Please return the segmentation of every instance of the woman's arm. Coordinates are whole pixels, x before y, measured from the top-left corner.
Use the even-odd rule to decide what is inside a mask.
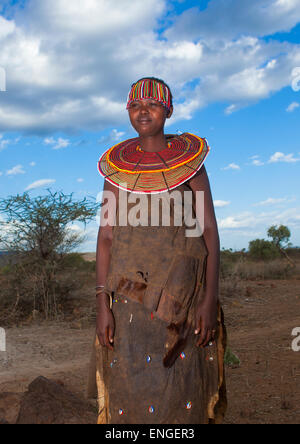
[[[194,193],[197,191],[204,191],[204,228],[203,235],[208,251],[206,274],[206,283],[204,299],[200,303],[197,309],[196,329],[195,333],[198,334],[201,332],[197,345],[204,346],[213,338],[217,323],[217,307],[219,288],[220,251],[220,242],[217,224],[209,181],[204,164],[200,171],[191,179],[189,183]]]
[[[111,248],[113,237],[113,230],[112,225],[108,224],[104,226],[100,224],[97,241],[96,264],[96,286],[105,286],[110,264],[111,252]],[[97,312],[96,329],[100,344],[109,348],[112,349],[115,326],[113,315],[110,306],[110,300],[108,295],[104,292],[97,296]],[[103,191],[111,191],[117,200],[118,194],[118,189],[105,180]],[[108,200],[105,210],[109,210],[111,215],[115,208],[115,207],[112,201]],[[102,213],[101,215],[101,221],[102,219]],[[106,203],[105,201],[101,203]]]

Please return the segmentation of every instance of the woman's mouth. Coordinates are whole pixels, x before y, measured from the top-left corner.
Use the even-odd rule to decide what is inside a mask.
[[[151,122],[151,120],[149,119],[139,119],[138,122],[143,125],[146,124],[152,123]]]

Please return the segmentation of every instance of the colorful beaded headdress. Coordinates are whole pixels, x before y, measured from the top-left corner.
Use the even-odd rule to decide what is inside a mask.
[[[171,93],[168,87],[164,84],[155,79],[147,78],[146,79],[142,79],[134,84],[133,85],[128,95],[127,108],[128,109],[131,103],[136,100],[145,99],[152,99],[156,100],[164,105],[169,112],[172,105]]]
[[[99,172],[107,181],[121,189],[135,193],[140,193],[155,194],[169,191],[177,187],[193,177],[201,168],[210,149],[205,139],[188,133],[180,135],[166,135],[168,146],[159,152],[149,152],[143,151],[139,145],[139,138],[130,139],[122,142],[111,148],[103,154],[98,163],[98,168]]]

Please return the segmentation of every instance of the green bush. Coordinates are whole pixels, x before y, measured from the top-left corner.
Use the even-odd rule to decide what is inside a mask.
[[[227,347],[225,354],[224,361],[225,365],[230,366],[228,367],[233,367],[235,368],[240,366],[241,364],[241,362],[239,358],[233,353],[229,347]]]
[[[67,268],[68,269],[74,269],[89,272],[94,272],[96,269],[96,262],[94,261],[86,261],[82,256],[80,253],[71,253],[67,255],[63,259],[62,263],[63,267]]]
[[[86,262],[83,258],[79,253],[71,253],[67,255],[66,255],[63,260],[62,262],[65,267],[70,268],[81,268],[84,264]]]
[[[273,260],[279,257],[280,257],[280,253],[278,249],[274,243],[266,240],[264,239],[257,239],[250,242],[249,243],[249,254],[250,258],[257,260],[263,260],[267,261],[269,260]]]

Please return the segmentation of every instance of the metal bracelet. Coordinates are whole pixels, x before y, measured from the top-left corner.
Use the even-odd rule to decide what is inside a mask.
[[[96,300],[97,298],[100,294],[107,294],[105,295],[109,296],[110,302],[110,309],[112,309],[113,304],[113,300],[111,294],[109,292],[105,291],[100,291],[102,292],[98,291],[100,292],[96,292]]]
[[[96,297],[101,294],[108,294],[107,291],[100,290],[96,292]]]

